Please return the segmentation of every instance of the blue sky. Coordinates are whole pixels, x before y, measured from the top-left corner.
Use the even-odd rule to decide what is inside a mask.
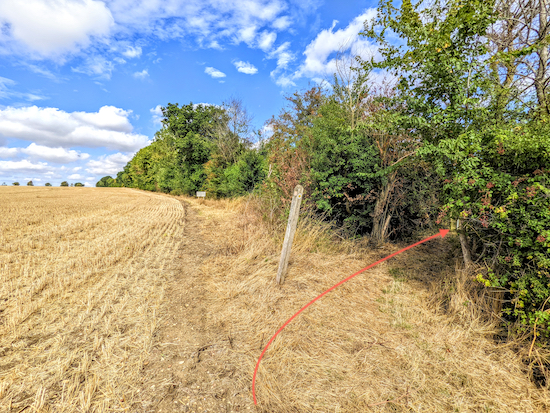
[[[19,181],[23,186],[30,179],[37,185],[59,185],[61,181],[82,182],[91,187],[104,175],[116,175],[136,151],[148,144],[160,127],[159,108],[169,103],[200,103],[219,104],[231,97],[240,98],[254,119],[254,128],[259,130],[272,115],[277,115],[285,103],[284,96],[330,78],[334,70],[334,56],[342,48],[350,53],[368,56],[376,51],[376,47],[357,35],[365,20],[374,16],[377,3],[373,1],[259,0],[0,0],[0,183]]]

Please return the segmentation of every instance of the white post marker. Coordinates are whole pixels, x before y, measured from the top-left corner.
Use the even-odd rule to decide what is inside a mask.
[[[286,230],[279,266],[276,280],[278,284],[283,284],[285,275],[286,275],[290,253],[298,220],[300,207],[303,193],[303,188],[301,185],[297,185],[294,190],[293,196],[291,204],[289,218]]]
[[[197,191],[196,193],[196,197],[201,198],[199,197],[205,198],[206,196],[206,192]]]

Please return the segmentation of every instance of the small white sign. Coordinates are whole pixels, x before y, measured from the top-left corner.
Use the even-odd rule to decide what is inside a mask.
[[[204,197],[205,199],[206,195],[206,192],[197,191],[196,193],[196,197]]]

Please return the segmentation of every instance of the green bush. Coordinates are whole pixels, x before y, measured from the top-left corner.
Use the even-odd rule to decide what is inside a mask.
[[[548,301],[550,294],[550,170],[546,169],[550,163],[550,132],[540,121],[533,121],[529,124],[488,129],[482,132],[472,131],[462,135],[457,140],[441,142],[440,149],[456,166],[445,182],[444,190],[447,200],[440,215],[440,220],[446,216],[462,219],[473,258],[485,262],[487,270],[477,275],[477,280],[488,286],[502,290],[506,294],[502,310],[509,322],[517,322],[520,331],[530,328],[537,322],[543,335],[550,337],[550,321]],[[469,148],[458,152],[457,147]]]

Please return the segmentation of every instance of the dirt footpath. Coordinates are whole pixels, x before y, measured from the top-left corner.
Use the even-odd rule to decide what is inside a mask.
[[[141,390],[141,406],[133,406],[143,412],[224,412],[245,411],[253,408],[246,383],[235,383],[232,379],[235,372],[234,367],[220,363],[220,357],[232,347],[232,339],[209,322],[208,298],[205,286],[212,275],[201,270],[202,263],[218,253],[215,246],[205,240],[202,233],[204,229],[196,210],[182,200],[185,211],[185,224],[184,239],[175,259],[175,265],[181,269],[176,276],[166,287],[166,316],[163,321],[149,359],[144,361],[143,376],[143,386]]]

